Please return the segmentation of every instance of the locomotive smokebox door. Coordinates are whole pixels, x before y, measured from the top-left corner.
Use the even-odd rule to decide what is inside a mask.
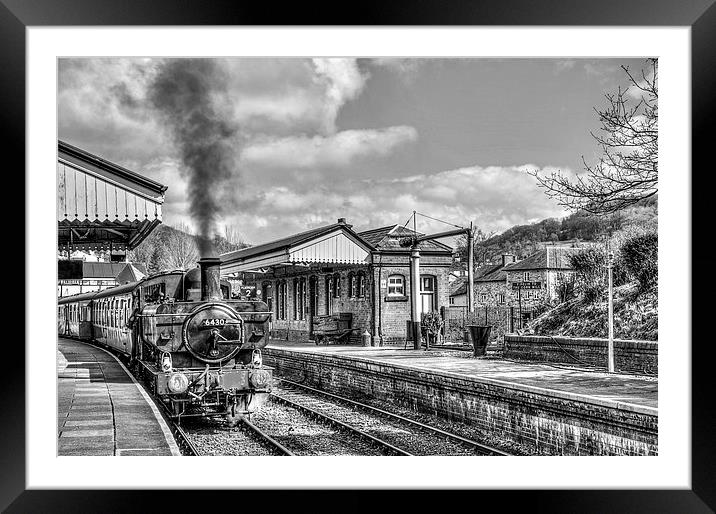
[[[243,341],[243,323],[235,311],[225,305],[212,303],[200,306],[187,317],[183,325],[183,338],[188,351],[196,358],[206,363],[215,364],[228,361],[237,354]]]

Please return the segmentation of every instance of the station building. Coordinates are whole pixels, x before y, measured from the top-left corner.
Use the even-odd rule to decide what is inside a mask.
[[[223,277],[240,277],[245,285],[254,285],[262,298],[268,303],[274,313],[270,337],[294,341],[308,341],[314,338],[314,316],[341,314],[350,318],[353,331],[350,336],[350,342],[359,342],[366,331],[370,334],[373,344],[403,344],[407,335],[407,323],[410,319],[410,294],[412,286],[410,276],[410,249],[400,245],[400,239],[420,234],[398,224],[356,233],[343,217],[338,222],[274,241],[221,255]],[[440,307],[448,305],[449,287],[448,277],[452,260],[452,248],[437,241],[420,241],[420,312],[439,311]]]

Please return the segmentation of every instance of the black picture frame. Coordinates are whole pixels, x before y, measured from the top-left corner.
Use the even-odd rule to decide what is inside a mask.
[[[710,190],[706,182],[712,166],[707,160],[707,148],[713,145],[716,83],[716,10],[713,0],[505,0],[499,1],[437,0],[404,2],[367,0],[350,9],[346,3],[322,1],[276,4],[258,2],[182,0],[0,0],[0,52],[2,56],[0,103],[6,171],[12,174],[15,188],[30,193],[24,182],[25,156],[25,92],[26,26],[149,25],[470,25],[629,26],[687,26],[691,28],[692,114],[692,168],[700,173],[691,173],[693,235],[708,233],[697,229],[709,217],[705,210]],[[543,512],[713,512],[716,507],[716,444],[711,434],[716,421],[713,398],[712,361],[709,357],[710,338],[694,330],[691,320],[684,320],[684,341],[668,341],[663,344],[687,344],[692,338],[692,490],[476,491],[414,491],[401,497],[418,501],[441,495],[451,498],[444,505],[450,508],[474,508],[496,503],[503,509],[523,508]],[[0,507],[10,512],[113,512],[148,511],[153,503],[182,511],[211,508],[218,502],[236,506],[271,499],[270,508],[275,508],[276,492],[150,491],[25,491],[25,352],[13,327],[12,338],[3,342],[3,372],[2,433],[0,437]],[[359,491],[346,491],[333,504],[322,498],[320,503],[334,510],[345,504],[369,507],[374,497]],[[692,289],[692,320],[707,320],[707,302],[697,302],[697,289]],[[315,505],[315,496],[308,491],[283,492],[296,505]],[[711,255],[692,246],[691,269],[705,269]],[[13,305],[25,304],[17,284],[12,292]],[[9,223],[18,218],[4,208]],[[12,325],[5,324],[7,339]],[[48,343],[55,335],[48,333]]]

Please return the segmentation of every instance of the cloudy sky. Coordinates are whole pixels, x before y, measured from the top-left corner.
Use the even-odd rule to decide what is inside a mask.
[[[163,221],[173,226],[183,221],[198,229],[191,200],[192,180],[186,141],[195,142],[194,112],[170,115],[172,109],[209,110],[211,119],[200,129],[211,147],[226,153],[217,165],[226,169],[202,183],[220,209],[213,220],[219,230],[226,224],[234,226],[248,243],[258,243],[345,218],[358,230],[405,222],[413,210],[463,226],[472,221],[485,231],[500,231],[515,225],[568,214],[539,190],[527,170],[559,170],[573,174],[582,172],[582,156],[592,162],[600,153],[590,134],[600,126],[593,108],[605,106],[604,93],[627,84],[620,64],[639,71],[644,60],[463,59],[212,59],[178,72],[176,59],[60,59],[59,64],[59,138],[168,185]],[[195,90],[172,87],[187,76],[199,80],[204,100],[196,101]],[[419,218],[418,229],[425,232],[446,229],[445,225]]]

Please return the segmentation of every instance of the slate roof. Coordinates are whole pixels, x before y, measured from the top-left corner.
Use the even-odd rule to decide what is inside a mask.
[[[546,269],[557,269],[561,270],[565,269],[569,270],[573,269],[569,261],[569,256],[581,250],[580,248],[547,247],[540,250],[519,262],[508,264],[504,269],[508,271],[537,270]]]
[[[466,294],[467,290],[467,282],[468,282],[466,278],[458,278],[450,284],[450,289],[449,296],[458,296],[464,294]]]

